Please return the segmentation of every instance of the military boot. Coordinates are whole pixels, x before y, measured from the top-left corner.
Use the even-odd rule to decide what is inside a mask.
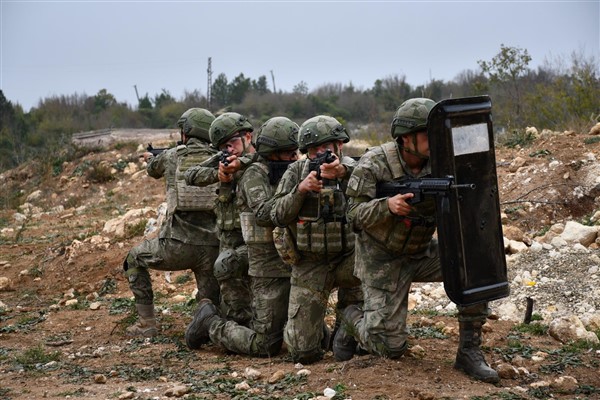
[[[154,311],[154,305],[138,304],[136,302],[136,308],[138,315],[138,321],[134,325],[130,326],[126,329],[126,334],[129,336],[133,336],[152,337],[157,335],[158,333]]]
[[[481,322],[460,322],[460,340],[454,367],[465,372],[468,375],[478,380],[488,383],[496,383],[500,381],[498,373],[487,364],[480,348],[481,342]]]
[[[185,332],[185,341],[187,346],[191,349],[199,349],[203,344],[207,344],[210,340],[209,333],[210,324],[219,317],[217,309],[210,299],[205,298],[200,301],[196,310],[192,321],[188,326]]]
[[[354,355],[358,344],[355,338],[356,328],[356,323],[362,318],[363,314],[359,307],[356,305],[350,305],[344,309],[341,323],[335,335],[333,342],[333,351],[336,361],[346,361],[351,359]]]

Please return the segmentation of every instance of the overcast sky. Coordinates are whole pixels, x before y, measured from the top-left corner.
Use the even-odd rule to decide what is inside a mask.
[[[213,81],[222,72],[231,80],[241,73],[254,80],[265,74],[272,91],[271,70],[274,75],[276,89],[290,92],[295,85],[304,80],[310,91],[326,83],[353,84],[356,88],[371,89],[375,80],[395,75],[404,76],[412,87],[425,84],[432,79],[451,80],[464,70],[479,71],[478,60],[489,60],[499,52],[501,45],[526,49],[532,58],[530,68],[544,65],[544,61],[562,58],[568,62],[573,52],[600,60],[600,1],[357,1],[353,2],[291,1],[54,1],[0,0],[1,26],[0,86],[8,100],[20,104],[27,111],[41,99],[52,95],[95,94],[104,87],[120,101],[137,107],[135,84],[141,97],[147,93],[152,98],[164,88],[179,100],[186,91],[198,90],[206,95],[208,57],[212,58]]]

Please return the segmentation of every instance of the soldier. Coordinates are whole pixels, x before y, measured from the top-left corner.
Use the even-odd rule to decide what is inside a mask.
[[[298,139],[300,151],[307,154],[308,158],[296,161],[287,168],[276,190],[271,216],[275,226],[286,227],[297,244],[298,260],[292,267],[291,286],[288,313],[288,320],[284,333],[284,340],[294,361],[307,364],[323,359],[323,349],[328,342],[324,320],[328,299],[332,289],[338,287],[338,310],[352,304],[361,304],[362,298],[359,280],[353,276],[354,260],[354,236],[345,219],[346,202],[344,191],[355,163],[352,158],[342,156],[342,146],[350,140],[346,130],[336,119],[328,116],[317,116],[307,120],[301,125]]]
[[[215,206],[220,243],[220,253],[214,265],[214,275],[219,282],[221,298],[220,303],[220,311],[225,318],[233,320],[242,325],[247,325],[252,318],[251,299],[248,274],[248,252],[242,236],[239,214],[236,207],[236,187],[240,174],[239,169],[251,162],[246,156],[252,156],[255,152],[252,142],[253,127],[246,117],[234,112],[227,112],[216,118],[210,127],[209,134],[212,146],[220,150],[219,154],[200,165],[187,169],[185,177],[187,184],[197,186],[204,186],[211,183],[219,182],[218,195]],[[193,340],[194,335],[189,326],[186,332],[186,344],[193,349],[198,349],[202,343]]]
[[[417,178],[428,177],[430,173],[428,134],[426,128],[428,114],[435,104],[431,99],[415,98],[406,101],[397,109],[391,127],[391,134],[395,140],[370,149],[360,160],[350,179],[346,193],[350,196],[348,216],[357,234],[355,275],[361,279],[365,301],[363,309],[352,305],[344,310],[344,322],[334,338],[333,349],[336,359],[341,362],[352,358],[357,349],[388,358],[399,358],[407,349],[407,329],[408,295],[412,281],[443,281],[437,243],[433,236],[435,229],[435,200],[429,196],[417,204],[410,204],[411,193],[396,195],[392,197],[378,198],[376,190],[377,182],[388,182],[406,177]],[[458,306],[458,317],[460,328],[460,342],[454,367],[479,380],[494,383],[500,381],[497,372],[488,366],[480,349],[481,337],[481,328],[488,314],[487,303],[465,307]]]
[[[258,159],[246,169],[238,182],[237,193],[242,232],[248,248],[249,262],[249,275],[251,279],[253,318],[248,328],[219,316],[216,308],[209,299],[203,299],[187,333],[192,342],[204,344],[210,340],[236,353],[264,357],[276,355],[280,351],[283,341],[283,329],[286,323],[290,288],[290,267],[281,260],[273,242],[273,225],[270,218],[273,194],[281,177],[289,165],[297,159],[297,144],[298,125],[285,117],[274,117],[262,125],[255,140]]]
[[[188,166],[204,161],[215,153],[209,147],[209,128],[215,117],[207,109],[193,108],[186,111],[177,122],[181,133],[182,145],[167,150],[154,157],[150,152],[144,153],[144,159],[148,161],[147,174],[156,179],[165,177],[167,196],[167,213],[157,238],[144,241],[129,251],[123,265],[131,289],[134,295],[139,319],[137,323],[127,328],[127,335],[151,337],[157,334],[156,321],[154,311],[152,283],[148,269],[168,271],[191,269],[194,274],[198,290],[197,299],[208,297],[216,301],[219,297],[219,286],[213,274],[212,267],[217,257],[219,245],[216,233],[216,217],[213,209],[215,196],[204,189],[186,187],[183,175]]]

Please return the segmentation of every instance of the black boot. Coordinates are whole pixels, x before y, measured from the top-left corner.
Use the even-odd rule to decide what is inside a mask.
[[[500,381],[498,373],[487,364],[480,348],[481,342],[481,322],[460,322],[460,341],[454,366],[455,368],[463,371],[468,375],[478,380],[488,383],[496,383]]]
[[[359,307],[355,305],[350,305],[343,311],[341,324],[335,335],[333,342],[333,351],[336,361],[346,361],[351,359],[354,355],[358,344],[355,338],[356,328],[356,323],[361,319],[363,314]]]
[[[205,299],[200,300],[198,307],[195,312],[192,322],[188,326],[185,332],[185,341],[187,346],[191,349],[199,349],[201,345],[206,344],[210,341],[209,332],[210,325],[218,316],[218,312],[215,306],[210,299]]]

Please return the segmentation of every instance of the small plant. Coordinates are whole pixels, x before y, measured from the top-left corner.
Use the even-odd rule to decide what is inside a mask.
[[[72,174],[74,176],[83,176],[86,172],[86,171],[90,169],[91,165],[90,161],[86,160],[84,160],[81,164],[77,165]]]
[[[190,281],[191,280],[191,276],[190,275],[186,273],[187,274],[178,275],[175,281],[178,284],[185,284],[185,283]]]
[[[430,326],[426,326],[424,327],[410,327],[410,335],[416,338],[427,338],[444,339],[449,338],[443,333],[441,329],[436,327]]]
[[[522,323],[522,324],[517,325],[511,329],[521,333],[526,333],[531,334],[537,336],[543,336],[547,334],[549,327],[548,325],[537,323],[526,324]]]
[[[110,181],[114,179],[114,177],[111,172],[111,167],[103,163],[94,163],[88,170],[86,174],[86,178],[89,182],[100,183],[105,183]]]
[[[116,161],[118,162],[112,164],[112,167],[116,169],[117,171],[122,172],[128,165],[128,163],[127,162],[123,160]]]
[[[551,154],[552,153],[548,150],[544,149],[540,150],[538,150],[529,154],[529,158],[530,157],[534,158],[535,157],[539,158],[544,157]]]
[[[143,236],[147,223],[147,219],[142,219],[136,223],[131,225],[127,225],[125,231],[125,237],[128,239],[139,236]]]
[[[37,364],[45,364],[52,361],[58,361],[61,355],[60,351],[52,352],[45,352],[41,344],[37,346],[28,349],[19,355],[15,356],[15,361],[26,369],[34,369]]]
[[[33,266],[29,271],[30,275],[35,278],[36,277],[40,277],[43,275],[43,271],[38,267],[40,266]]]
[[[511,134],[510,132],[506,137],[502,144],[506,147],[510,148],[521,147],[526,147],[530,145],[535,140],[535,136],[531,133],[524,130],[514,129]]]
[[[588,145],[590,144],[594,144],[600,142],[600,136],[592,136],[594,137],[585,138],[584,140],[584,144]]]
[[[111,303],[109,307],[109,315],[113,315],[122,314],[129,312],[133,312],[135,308],[134,301],[128,298],[115,298]]]

